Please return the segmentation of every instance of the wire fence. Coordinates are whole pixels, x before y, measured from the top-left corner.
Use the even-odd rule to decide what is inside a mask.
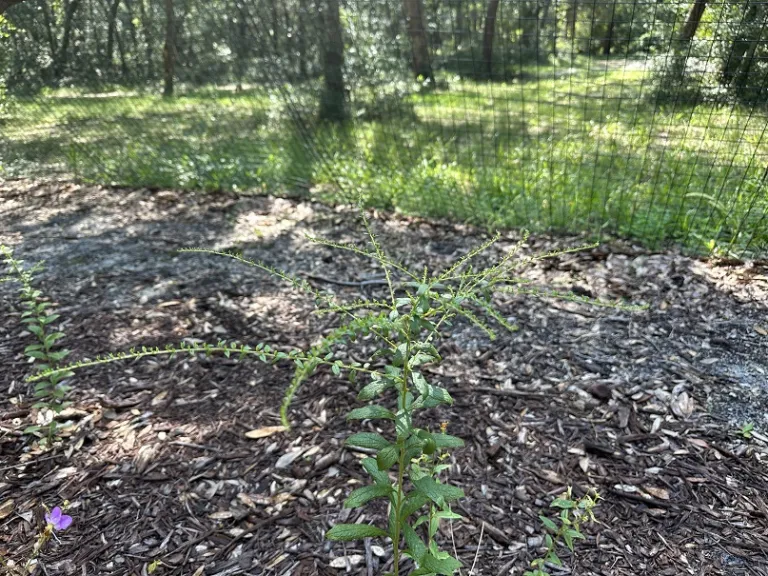
[[[767,3],[750,1],[508,0],[65,0],[55,3],[28,1],[17,2],[0,21],[0,129],[0,166],[5,177],[69,174],[86,181],[130,186],[249,191],[308,196],[330,202],[364,201],[367,205],[415,214],[460,220],[491,228],[509,227],[631,237],[655,247],[676,243],[696,252],[762,256],[768,247],[768,142],[766,138],[768,91]]]

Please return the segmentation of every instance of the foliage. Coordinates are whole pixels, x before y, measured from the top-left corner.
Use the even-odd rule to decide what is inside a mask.
[[[746,439],[751,439],[753,435],[752,433],[754,429],[754,423],[750,422],[746,422],[741,428],[739,432],[742,437]]]
[[[14,562],[6,559],[0,554],[0,566],[6,569],[7,576],[26,576],[35,572],[37,568],[37,558],[49,540],[55,536],[55,532],[62,532],[68,529],[72,523],[72,517],[63,513],[69,502],[63,502],[64,510],[58,506],[45,513],[45,518],[46,524],[42,531],[38,534],[34,545],[28,558],[24,562],[24,566],[19,566]]]
[[[65,382],[74,375],[72,371],[59,369],[60,362],[69,355],[69,350],[59,348],[58,342],[66,335],[60,331],[51,331],[51,325],[59,319],[59,315],[51,312],[51,303],[43,299],[42,292],[34,287],[35,276],[43,268],[40,263],[28,268],[23,267],[24,261],[15,258],[11,249],[0,244],[0,252],[8,269],[8,274],[1,280],[19,283],[19,297],[23,309],[21,320],[27,331],[33,335],[38,342],[26,346],[24,352],[38,371],[47,373],[34,386],[34,396],[38,400],[32,407],[39,410],[43,423],[26,428],[24,433],[36,433],[44,429],[47,437],[42,441],[51,443],[56,435],[57,423],[52,414],[60,412],[67,404],[64,399],[71,388]]]
[[[449,504],[463,496],[463,491],[440,477],[448,467],[449,450],[464,445],[459,438],[446,434],[447,422],[437,432],[419,425],[415,417],[423,410],[453,404],[449,391],[430,381],[426,368],[442,361],[436,345],[442,334],[459,317],[479,327],[491,338],[496,338],[496,325],[508,330],[516,330],[494,306],[493,297],[497,292],[526,290],[518,273],[527,263],[580,249],[555,252],[527,258],[515,258],[528,236],[488,267],[476,267],[474,261],[499,239],[495,236],[443,270],[414,272],[384,253],[363,212],[363,222],[369,238],[368,248],[312,237],[309,241],[375,260],[384,270],[388,289],[387,299],[337,303],[331,294],[318,291],[302,279],[237,254],[198,249],[186,251],[228,257],[271,274],[313,297],[320,314],[334,314],[344,321],[308,351],[279,351],[265,344],[249,345],[233,343],[169,345],[165,348],[145,348],[51,368],[30,378],[34,381],[104,363],[150,356],[206,353],[243,358],[251,356],[269,364],[285,360],[295,363],[295,374],[287,390],[281,411],[284,426],[289,426],[288,405],[302,383],[323,365],[336,374],[363,375],[370,381],[359,390],[357,398],[363,405],[347,414],[347,419],[387,424],[393,431],[388,437],[377,431],[360,431],[347,438],[345,445],[372,453],[360,463],[374,482],[351,492],[344,505],[355,509],[375,499],[386,499],[389,504],[387,527],[359,524],[337,524],[326,534],[329,539],[346,541],[369,537],[391,537],[394,547],[394,575],[400,575],[405,557],[412,559],[418,567],[410,574],[452,574],[461,564],[438,547],[436,537],[441,521],[458,519]],[[359,339],[376,342],[376,350],[366,362],[342,361],[340,352]],[[552,297],[559,293],[528,291],[531,296]],[[605,306],[624,307],[621,303],[601,302]],[[563,294],[564,299],[577,299],[573,294]]]
[[[591,523],[596,521],[593,510],[600,495],[593,496],[586,494],[577,500],[572,497],[572,490],[569,486],[567,491],[551,503],[550,507],[560,511],[555,521],[543,515],[539,517],[547,531],[545,537],[546,553],[541,557],[531,561],[531,571],[526,571],[523,576],[551,576],[546,570],[547,564],[557,567],[562,567],[562,562],[557,553],[557,544],[564,544],[570,552],[574,553],[574,540],[586,539],[580,531],[583,522]]]

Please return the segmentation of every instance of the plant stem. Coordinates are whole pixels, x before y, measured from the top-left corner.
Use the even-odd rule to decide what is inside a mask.
[[[394,575],[399,576],[400,554],[400,543],[402,503],[404,498],[403,487],[405,469],[407,464],[405,461],[406,451],[405,443],[403,442],[400,447],[399,458],[398,462],[397,503],[395,510],[395,532],[393,540],[393,549]],[[408,377],[409,379],[408,367],[410,355],[411,341],[410,326],[406,325],[405,336],[406,334],[406,351],[404,356],[403,371],[403,378],[402,387],[400,391],[401,399],[401,404],[403,411],[407,410],[406,404],[408,389]]]

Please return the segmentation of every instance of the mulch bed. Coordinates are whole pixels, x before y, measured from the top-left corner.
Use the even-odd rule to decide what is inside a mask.
[[[499,307],[521,329],[490,341],[481,331],[459,321],[440,347],[446,359],[430,376],[453,393],[455,406],[429,414],[432,426],[447,419],[451,433],[465,438],[466,447],[453,453],[449,475],[468,495],[455,507],[466,519],[452,525],[455,548],[467,571],[477,556],[475,575],[520,575],[542,550],[541,514],[552,514],[547,505],[570,485],[578,492],[595,488],[602,496],[587,537],[553,574],[613,575],[768,574],[768,315],[768,262],[696,261],[673,252],[653,254],[627,242],[610,241],[595,249],[534,263],[524,273],[535,285],[650,306],[638,313],[508,295],[498,299]],[[60,418],[71,425],[59,445],[45,451],[21,431],[36,420],[23,379],[30,369],[21,351],[31,340],[19,325],[19,308],[10,285],[0,284],[0,361],[4,396],[0,405],[0,551],[18,562],[28,553],[41,526],[42,505],[55,506],[68,499],[75,524],[42,554],[38,574],[142,575],[159,559],[155,575],[382,574],[392,553],[386,542],[340,544],[324,541],[324,533],[334,522],[381,522],[385,509],[342,510],[342,499],[365,478],[356,453],[342,447],[344,437],[372,424],[345,422],[345,413],[355,405],[356,386],[323,369],[301,389],[290,411],[294,429],[259,439],[246,438],[247,431],[279,424],[278,406],[291,375],[290,365],[267,366],[221,358],[185,357],[107,365],[77,373],[72,408]],[[297,274],[345,299],[377,296],[381,287],[367,281],[382,274],[370,263],[305,241],[305,233],[341,241],[365,241],[355,211],[271,198],[121,190],[61,183],[0,182],[0,239],[27,261],[47,261],[39,285],[57,305],[73,358],[91,358],[102,352],[185,340],[267,342],[280,347],[308,347],[336,321],[312,314],[312,302],[275,280],[227,259],[175,253],[181,247],[231,248]],[[370,214],[383,246],[413,268],[442,266],[486,238],[473,228],[388,214]],[[584,243],[583,238],[532,236],[522,252],[532,254]],[[496,257],[519,239],[509,233],[490,252]],[[751,440],[737,434],[746,421],[756,424]],[[451,549],[451,534],[446,530],[439,537]]]

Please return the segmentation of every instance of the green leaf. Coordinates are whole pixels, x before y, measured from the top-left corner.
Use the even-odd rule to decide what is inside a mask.
[[[557,525],[550,519],[542,515],[539,515],[539,517],[542,522],[546,528],[554,532],[558,531]]]
[[[384,419],[395,420],[395,414],[391,411],[383,407],[375,405],[372,405],[354,409],[347,414],[347,420],[376,419]]]
[[[51,323],[58,319],[61,316],[58,314],[51,314],[40,319],[41,324],[46,325]]]
[[[379,528],[374,526],[363,524],[337,524],[330,529],[326,534],[327,540],[340,541],[350,541],[359,540],[370,537],[386,537],[387,533]]]
[[[376,498],[387,497],[391,494],[392,490],[391,486],[380,484],[369,486],[367,486],[356,489],[350,493],[349,497],[344,502],[344,508],[357,508]]]
[[[54,332],[56,333],[47,334],[44,339],[44,346],[49,348],[58,340],[64,337],[66,335],[61,332]]]
[[[377,433],[365,432],[362,432],[351,435],[345,442],[346,445],[369,449],[380,450],[390,445],[390,444],[384,437]]]
[[[447,501],[459,499],[464,497],[464,491],[457,487],[446,484],[440,484],[428,475],[417,480],[413,480],[415,485],[419,491],[424,493],[430,500],[441,506]]]
[[[427,547],[412,527],[406,522],[402,527],[402,533],[411,556],[416,560],[424,556],[427,552]]]
[[[376,459],[378,470],[383,471],[389,470],[399,459],[399,450],[397,446],[393,445],[389,445],[379,451]]]
[[[34,334],[40,338],[42,338],[43,332],[43,328],[38,325],[28,325],[27,328],[30,332]]]
[[[377,484],[385,484],[389,485],[390,482],[388,474],[378,468],[377,460],[373,458],[364,458],[361,462],[363,467],[371,476]]]
[[[26,353],[33,351],[41,350],[43,348],[42,344],[31,344],[27,346],[26,346],[24,350],[25,354]]]
[[[401,516],[404,520],[422,508],[429,500],[429,499],[425,493],[417,491],[412,491],[406,495],[401,511]]]
[[[572,538],[585,540],[586,539],[584,535],[582,533],[575,529],[570,528],[566,530],[566,533],[570,535]]]
[[[576,502],[566,499],[560,498],[556,498],[550,505],[550,507],[558,508],[563,509],[571,509],[577,506]]]
[[[419,372],[413,372],[411,376],[413,383],[420,395],[428,396],[430,387],[424,376]]]
[[[434,433],[432,436],[435,441],[436,445],[438,449],[447,448],[459,448],[465,446],[464,441],[460,438],[451,435],[439,433]]]
[[[381,378],[373,380],[362,389],[359,391],[357,399],[360,401],[368,401],[373,399],[378,396],[384,391],[393,385],[390,379],[386,378]]]
[[[447,576],[452,576],[463,565],[458,560],[449,555],[443,558],[438,558],[431,553],[428,552],[419,559],[419,568],[430,572]]]

